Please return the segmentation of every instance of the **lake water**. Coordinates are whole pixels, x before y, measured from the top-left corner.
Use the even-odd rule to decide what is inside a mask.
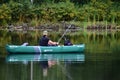
[[[39,31],[31,31],[22,33],[20,32],[14,32],[0,31],[0,70],[1,74],[0,76],[0,80],[120,80],[120,32],[118,31],[88,31],[84,30],[76,33],[71,33],[69,32],[66,36],[66,38],[69,38],[73,44],[77,44],[84,43],[85,45],[85,52],[80,54],[72,55],[74,54],[68,55],[65,54],[61,55],[52,55],[50,56],[54,56],[55,60],[57,56],[63,56],[58,59],[60,60],[56,60],[54,65],[47,69],[47,75],[44,75],[42,66],[41,66],[40,62],[36,60],[36,62],[32,57],[36,55],[10,55],[9,57],[5,49],[5,45],[8,44],[13,44],[20,45],[24,43],[24,42],[28,42],[30,46],[31,45],[38,45],[39,38],[41,37],[41,32]],[[58,41],[61,36],[61,34],[57,33],[55,35],[54,31],[53,33],[50,33],[49,37],[54,41]],[[17,59],[21,59],[17,61],[13,60],[12,62],[11,58],[13,59],[15,57],[17,57]],[[60,43],[60,45],[63,45],[64,41],[63,38]],[[47,55],[42,55],[45,56]]]

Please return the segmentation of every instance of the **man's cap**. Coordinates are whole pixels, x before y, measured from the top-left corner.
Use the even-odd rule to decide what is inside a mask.
[[[43,31],[43,35],[47,35],[48,33],[48,31]]]

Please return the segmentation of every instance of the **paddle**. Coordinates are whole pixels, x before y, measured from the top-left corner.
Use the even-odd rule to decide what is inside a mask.
[[[67,32],[72,25],[73,24],[69,25],[68,27],[63,34],[58,41],[59,44],[61,40]],[[75,17],[73,21],[75,21],[76,17]]]

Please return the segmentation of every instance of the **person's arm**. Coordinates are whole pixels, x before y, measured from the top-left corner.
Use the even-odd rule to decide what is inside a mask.
[[[50,40],[48,42],[49,45],[58,45],[58,43],[56,42],[54,42]]]

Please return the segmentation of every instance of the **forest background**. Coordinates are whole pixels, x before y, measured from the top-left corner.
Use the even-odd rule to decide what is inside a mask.
[[[69,22],[73,20],[74,20],[75,16],[77,18],[75,22],[76,25],[79,25],[83,23],[83,22],[87,22],[91,24],[92,22],[92,25],[98,23],[106,23],[107,21],[107,24],[114,25],[114,24],[119,27],[120,23],[120,0],[1,0],[0,3],[0,28],[5,28],[11,24],[17,26],[17,25],[21,25],[25,23],[26,23],[30,26],[34,27],[35,26],[39,26],[43,24],[51,24],[57,23],[63,21]]]

